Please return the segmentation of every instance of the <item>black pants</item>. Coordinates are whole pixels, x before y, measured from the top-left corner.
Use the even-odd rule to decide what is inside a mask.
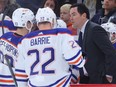
[[[90,77],[84,75],[83,77],[80,77],[80,84],[110,84],[104,75],[102,78],[102,81],[96,81],[96,83],[93,79],[93,83],[91,80],[90,82]],[[115,80],[112,82],[115,83]],[[96,78],[95,77],[95,79],[96,79]]]
[[[116,76],[113,76],[113,79],[112,84],[116,84]]]
[[[88,84],[89,82],[89,77],[87,76],[81,76],[80,79],[80,83],[83,84]]]

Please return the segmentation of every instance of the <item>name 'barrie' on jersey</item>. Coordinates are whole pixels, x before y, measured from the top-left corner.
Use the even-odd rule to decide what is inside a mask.
[[[50,44],[50,36],[46,37],[41,37],[30,40],[30,44],[31,46],[38,45],[46,44]]]

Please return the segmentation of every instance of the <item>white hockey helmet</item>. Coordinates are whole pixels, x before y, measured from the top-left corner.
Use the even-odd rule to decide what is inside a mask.
[[[47,7],[45,8],[39,8],[36,15],[36,19],[37,23],[44,22],[49,22],[53,25],[53,29],[55,27],[56,23],[56,15],[51,8]]]
[[[116,32],[116,24],[115,24],[111,22],[108,22],[100,25],[108,32],[111,33],[112,32]]]
[[[34,17],[35,19],[34,14],[30,9],[26,8],[19,8],[14,11],[12,16],[12,20],[14,24],[14,26],[19,27],[26,27],[27,29],[27,22],[31,22],[33,25]]]
[[[61,19],[57,19],[57,27],[55,28],[67,28],[67,26],[65,22]]]

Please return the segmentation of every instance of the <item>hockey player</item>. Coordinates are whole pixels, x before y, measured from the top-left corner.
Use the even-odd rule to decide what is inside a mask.
[[[4,33],[11,32],[15,32],[16,30],[15,26],[13,25],[12,18],[12,14],[14,11],[15,10],[20,7],[19,6],[19,5],[13,2],[15,0],[0,0],[0,35],[1,37]]]
[[[67,28],[67,26],[65,22],[61,19],[57,19],[57,27],[55,28]]]
[[[15,73],[18,84],[19,87],[61,87],[68,87],[70,82],[71,76],[70,66],[68,65],[74,65],[77,67],[83,67],[85,60],[83,59],[81,49],[78,44],[74,41],[73,36],[71,36],[70,31],[66,29],[53,29],[54,25],[56,22],[56,16],[54,12],[49,8],[48,7],[46,8],[39,8],[37,13],[36,16],[37,25],[39,29],[26,35],[20,42],[20,44],[18,44],[19,55],[17,60]]]
[[[1,36],[6,33],[9,32],[15,32],[16,30],[16,28],[13,23],[11,19],[7,16],[4,18],[8,18],[2,21],[1,19],[0,22],[0,36]]]
[[[20,38],[28,33],[29,33],[29,30],[30,32],[33,25],[34,15],[34,14],[30,9],[24,8],[20,8],[16,9],[13,13],[13,16],[12,17],[13,23],[14,25],[17,29],[15,33],[11,32],[5,33],[5,34],[1,36],[0,41],[0,87],[14,87],[14,82],[8,67],[7,64],[7,63],[4,57],[5,57],[10,61],[10,65],[13,69],[15,68],[15,64],[18,56],[18,52],[17,45],[19,41]]]
[[[111,22],[108,22],[101,25],[108,33],[109,37],[109,38],[115,48],[116,48],[116,24],[115,24]]]

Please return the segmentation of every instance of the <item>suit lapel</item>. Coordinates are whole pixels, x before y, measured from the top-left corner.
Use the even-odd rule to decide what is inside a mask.
[[[88,23],[86,25],[84,33],[83,42],[82,50],[85,52],[86,52],[86,45],[88,33],[90,24],[90,21],[88,21]]]

